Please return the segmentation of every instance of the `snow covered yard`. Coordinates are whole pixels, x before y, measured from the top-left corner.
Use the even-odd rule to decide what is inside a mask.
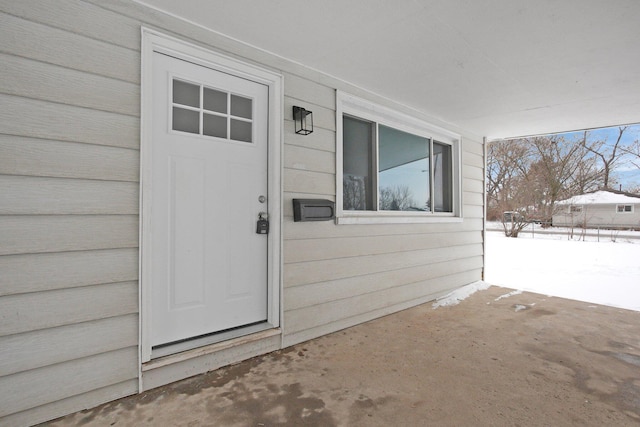
[[[486,268],[485,281],[489,284],[554,296],[640,311],[640,240],[626,237],[640,237],[640,233],[601,231],[598,243],[596,236],[588,236],[584,240],[568,240],[567,234],[536,234],[532,237],[531,233],[524,232],[517,238],[507,238],[501,231],[488,231],[486,241]],[[575,230],[574,239],[578,238],[581,230]]]

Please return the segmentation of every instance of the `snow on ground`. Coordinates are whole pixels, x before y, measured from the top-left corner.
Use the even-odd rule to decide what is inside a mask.
[[[600,231],[600,236],[586,236],[584,241],[578,239],[581,230],[574,230],[574,240],[568,240],[568,233],[554,234],[547,234],[524,232],[517,238],[508,238],[500,231],[487,231],[486,236],[486,262],[485,281],[489,284],[593,303],[640,311],[640,238],[640,233]]]
[[[521,294],[524,292],[521,290],[514,290],[514,291],[501,295],[494,300],[497,301],[498,301],[502,299],[511,297],[512,296]]]
[[[467,298],[471,295],[480,290],[488,289],[491,285],[487,283],[482,281],[478,281],[473,283],[466,286],[461,287],[446,295],[437,299],[432,306],[435,309],[439,307],[456,305],[460,302]]]

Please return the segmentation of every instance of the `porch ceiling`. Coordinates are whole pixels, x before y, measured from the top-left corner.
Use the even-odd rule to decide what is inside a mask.
[[[640,3],[636,0],[540,0],[533,2],[529,0],[327,0],[317,1],[283,0],[264,1],[256,0],[144,0],[140,2],[356,85],[479,135],[492,138],[518,136],[640,122]]]

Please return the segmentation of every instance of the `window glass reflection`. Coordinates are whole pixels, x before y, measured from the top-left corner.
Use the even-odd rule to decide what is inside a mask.
[[[430,211],[429,188],[429,139],[385,126],[379,124],[379,167],[378,184],[379,210],[408,211]]]

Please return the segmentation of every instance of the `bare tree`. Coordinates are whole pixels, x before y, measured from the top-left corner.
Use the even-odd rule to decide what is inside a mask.
[[[487,154],[487,215],[490,220],[503,219],[503,212],[516,212],[518,221],[510,220],[504,234],[516,237],[519,231],[531,220],[549,221],[557,201],[588,191],[597,189],[601,178],[600,172],[596,166],[596,158],[583,145],[575,141],[569,141],[557,135],[491,142]]]
[[[487,214],[490,220],[498,220],[502,218],[502,212],[516,209],[520,203],[523,180],[530,163],[530,147],[522,140],[503,140],[490,142],[487,151]]]
[[[615,142],[612,144],[607,144],[607,140],[598,140],[588,144],[589,131],[584,132],[581,144],[584,148],[595,155],[602,164],[602,184],[603,188],[610,188],[610,184],[612,184],[612,173],[616,164],[620,161],[625,152],[621,148],[621,143],[624,132],[628,129],[628,126],[622,126],[618,128],[618,135]]]
[[[344,174],[343,183],[343,206],[345,210],[367,210],[366,189],[366,181],[365,177]]]
[[[629,159],[629,163],[630,163],[637,168],[640,169],[640,140],[636,140],[627,146],[620,146],[619,148]]]
[[[557,135],[530,138],[526,140],[531,144],[536,160],[527,180],[534,198],[532,201],[541,215],[547,218],[551,217],[556,202],[581,193],[597,189],[600,175],[594,161],[585,154],[589,151],[581,144],[575,143]]]
[[[490,142],[487,149],[487,219],[492,220],[503,220],[503,213],[518,213],[517,220],[510,220],[505,226],[505,234],[514,236],[531,220],[549,221],[554,213],[557,201],[604,187],[610,187],[615,181],[614,171],[627,159],[630,164],[640,167],[640,142],[626,143],[623,137],[629,127],[623,126],[619,128],[614,142],[594,139],[589,131],[584,131],[580,137],[571,140],[559,135],[551,135]]]
[[[529,223],[526,217],[518,212],[512,211],[504,212],[502,219],[503,230],[506,237],[510,237],[517,238],[519,234]]]
[[[379,202],[380,210],[398,210],[403,211],[415,209],[416,210],[424,210],[424,207],[416,207],[416,203],[408,186],[397,186],[393,187],[381,187],[379,191]]]

